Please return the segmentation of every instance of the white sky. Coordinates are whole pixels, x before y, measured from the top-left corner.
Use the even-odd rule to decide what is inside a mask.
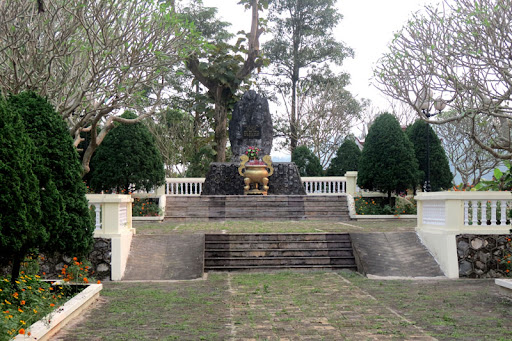
[[[355,58],[346,60],[342,68],[351,75],[351,84],[348,88],[356,97],[372,99],[373,104],[383,110],[388,108],[388,101],[380,92],[369,84],[373,68],[380,57],[386,51],[388,43],[392,40],[394,31],[395,33],[405,24],[412,13],[421,9],[425,4],[438,3],[438,0],[338,0],[337,4],[339,11],[344,17],[335,31],[335,36],[355,51]],[[205,7],[218,7],[218,15],[225,21],[232,23],[233,32],[243,30],[250,31],[250,12],[244,10],[243,5],[237,5],[238,0],[203,0]],[[265,41],[265,33],[260,40]],[[260,14],[265,17],[267,13]]]

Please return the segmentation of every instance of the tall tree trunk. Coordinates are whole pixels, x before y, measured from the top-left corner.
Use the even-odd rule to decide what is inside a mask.
[[[290,152],[293,153],[297,146],[298,141],[297,136],[297,122],[296,101],[296,81],[294,80],[292,84],[292,100],[291,105],[290,126]]]
[[[12,261],[11,278],[11,284],[13,287],[14,289],[16,286],[16,282],[19,276],[20,271],[21,267],[21,263],[23,259],[23,257],[19,254],[17,254],[13,257]]]
[[[216,90],[215,99],[215,140],[216,162],[225,162],[226,160],[227,131],[227,109],[226,100],[223,95],[223,87],[219,86]]]

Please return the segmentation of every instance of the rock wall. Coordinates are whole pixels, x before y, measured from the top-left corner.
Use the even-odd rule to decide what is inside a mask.
[[[87,259],[91,262],[91,276],[98,280],[109,280],[111,275],[111,256],[112,248],[110,239],[98,238],[94,238],[95,241],[93,250]],[[64,265],[70,265],[73,261],[73,256],[57,254],[52,257],[47,257],[44,255],[40,255],[39,260],[40,274],[43,279],[57,279]],[[10,274],[10,267],[5,267],[0,272],[3,275]]]
[[[243,189],[244,185],[243,178],[238,172],[239,163],[211,163],[209,171],[207,175],[203,187],[202,195],[244,195]],[[297,167],[294,163],[288,162],[273,163],[274,170],[274,174],[269,177],[269,186],[268,195],[306,195]]]
[[[512,237],[509,235],[475,235],[465,234],[463,235],[458,235],[456,239],[460,277],[479,278],[497,278],[506,277],[505,268],[499,264],[498,259],[501,259],[505,253],[509,254],[510,250],[506,250],[507,238]]]

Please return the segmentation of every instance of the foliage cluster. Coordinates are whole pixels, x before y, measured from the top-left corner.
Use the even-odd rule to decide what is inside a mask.
[[[15,286],[11,285],[9,277],[0,278],[0,340],[7,340],[12,338],[19,334],[23,335],[30,336],[30,325],[42,319],[48,317],[51,321],[51,313],[60,306],[77,293],[82,288],[74,286],[69,286],[70,283],[77,284],[86,284],[95,280],[88,275],[88,266],[81,262],[75,257],[71,266],[65,266],[62,270],[62,276],[65,283],[57,284],[53,282],[43,281],[39,275],[38,259],[29,256],[22,263],[20,275],[15,281]]]
[[[503,258],[499,259],[498,260],[498,261],[504,268],[508,276],[512,276],[512,235],[509,235],[507,239],[506,249],[504,251]],[[512,233],[512,229],[510,232]]]
[[[364,197],[360,196],[355,198],[354,198],[356,214],[363,215],[393,215],[398,216],[404,214],[417,214],[417,210],[416,203],[413,199],[408,200],[401,198],[397,198],[393,204],[389,204],[384,198],[378,198]]]
[[[293,151],[291,157],[291,161],[295,163],[298,167],[300,176],[323,176],[323,169],[317,156],[316,157],[309,148],[305,146],[299,146]]]
[[[165,183],[165,173],[163,161],[160,151],[156,148],[154,138],[146,126],[141,122],[132,124],[119,124],[114,127],[97,150],[91,161],[91,171],[89,183],[95,192],[107,191],[114,191],[118,193],[127,193],[142,189],[148,191]],[[137,115],[127,110],[121,117],[127,119],[136,119]]]
[[[410,188],[415,188],[418,183],[418,165],[414,153],[413,145],[412,144],[402,130],[399,123],[395,117],[387,112],[377,117],[369,130],[361,156],[359,163],[358,184],[361,188],[372,190],[378,190],[388,194],[388,202],[390,202],[392,192],[402,192]]]
[[[260,148],[252,146],[249,146],[246,151],[245,154],[251,159],[256,159],[259,157],[259,153],[261,150]]]
[[[430,180],[431,190],[436,191],[445,190],[451,188],[453,176],[450,169],[448,159],[439,139],[431,126],[422,120],[417,120],[406,129],[406,135],[413,144],[415,156],[419,166],[420,173],[418,173],[419,178],[417,183],[422,184],[425,182],[427,174],[427,137],[429,140]]]
[[[145,217],[158,216],[162,213],[157,198],[147,198],[143,199],[139,198],[134,198],[132,206],[132,216],[139,217]]]
[[[503,172],[500,168],[495,168],[493,172],[493,178],[490,180],[481,180],[475,187],[476,190],[483,191],[489,190],[492,191],[503,191],[507,190],[508,191],[512,190],[512,183],[511,162],[508,160],[504,160],[503,164],[507,169]]]
[[[21,262],[27,254],[40,251],[50,255],[55,252],[80,255],[87,255],[92,245],[93,224],[89,213],[85,186],[81,179],[82,171],[76,150],[63,120],[46,100],[31,92],[25,92],[0,101],[0,190],[2,194],[0,202],[3,212],[0,216],[0,263],[12,265],[11,281],[14,282],[18,276]]]
[[[358,170],[360,155],[361,157],[361,151],[352,138],[346,138],[337,151],[335,157],[331,161],[326,173],[327,176],[344,176],[347,171],[356,171]]]

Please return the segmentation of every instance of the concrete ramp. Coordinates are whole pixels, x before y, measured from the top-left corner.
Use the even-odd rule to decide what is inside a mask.
[[[387,232],[381,233],[378,232],[374,233],[350,233],[356,258],[359,264],[359,271],[367,275],[371,275],[387,277],[435,277],[444,276],[439,266],[433,257],[419,239],[415,232]]]
[[[135,235],[132,240],[131,248],[127,263],[126,270],[122,280],[186,280],[202,278],[203,274],[204,234],[172,234],[170,235]]]

